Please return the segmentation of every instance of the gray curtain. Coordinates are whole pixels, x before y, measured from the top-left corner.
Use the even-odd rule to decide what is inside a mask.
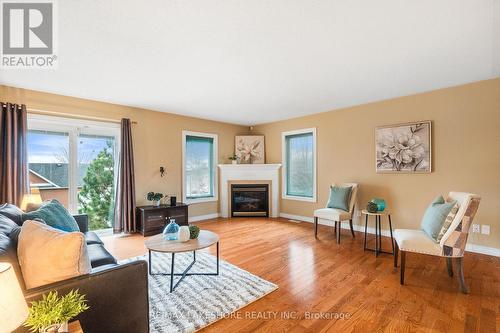
[[[135,209],[136,209],[135,198],[135,188],[134,161],[131,123],[130,119],[121,119],[121,145],[119,162],[118,181],[115,202],[115,212],[114,233],[119,233],[123,232],[128,233],[136,232]]]
[[[20,206],[24,195],[28,193],[29,188],[27,166],[27,113],[26,106],[8,103],[1,103],[0,130],[0,203],[11,203]]]

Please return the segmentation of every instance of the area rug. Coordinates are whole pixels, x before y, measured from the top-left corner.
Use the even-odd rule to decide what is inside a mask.
[[[276,290],[278,286],[220,259],[220,268],[218,276],[186,276],[172,293],[169,293],[170,275],[149,275],[150,331],[153,333],[194,332],[223,318],[230,317],[232,313]],[[216,257],[204,252],[196,252],[196,264],[191,268],[190,272],[215,272],[216,266]],[[157,272],[170,273],[171,255],[152,252],[153,273]],[[180,273],[192,262],[193,256],[192,252],[175,254],[175,272]],[[147,255],[120,261],[124,263],[137,260],[148,260]],[[175,283],[179,277],[173,277]]]

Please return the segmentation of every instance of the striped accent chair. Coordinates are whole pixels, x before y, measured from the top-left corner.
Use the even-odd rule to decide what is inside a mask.
[[[463,257],[471,225],[478,208],[481,199],[478,195],[461,192],[450,192],[447,198],[458,201],[459,208],[448,230],[444,234],[439,242],[436,242],[421,230],[405,229],[398,229],[394,230],[395,247],[394,267],[398,267],[398,252],[400,252],[401,261],[400,276],[400,284],[404,285],[405,263],[406,252],[410,252],[441,257],[446,258],[448,273],[451,278],[453,274],[452,260],[455,259],[459,276],[460,289],[463,293],[468,294],[469,290],[465,282],[463,272]]]

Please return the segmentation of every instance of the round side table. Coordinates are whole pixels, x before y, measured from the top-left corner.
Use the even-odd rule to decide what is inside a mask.
[[[373,213],[368,212],[366,209],[363,209],[361,213],[365,215],[365,222],[364,245],[364,250],[374,251],[376,256],[381,253],[391,254],[394,255],[394,241],[393,237],[391,216],[389,212],[385,211]],[[392,252],[383,251],[381,244],[381,216],[387,216],[389,224],[390,236],[391,238]],[[375,238],[376,244],[374,249],[367,247],[367,233],[368,217],[373,215],[375,218]]]

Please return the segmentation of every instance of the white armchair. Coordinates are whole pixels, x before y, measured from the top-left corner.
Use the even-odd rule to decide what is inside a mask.
[[[451,278],[453,275],[452,258],[456,260],[459,276],[460,288],[463,293],[468,293],[468,289],[464,279],[463,270],[463,257],[470,227],[479,205],[481,198],[474,194],[459,192],[450,192],[448,197],[458,202],[459,208],[449,228],[438,244],[422,230],[404,229],[398,229],[394,230],[395,247],[394,268],[398,266],[398,252],[399,250],[401,259],[400,278],[400,284],[404,285],[405,263],[406,252],[410,252],[442,257],[446,258],[448,273]]]
[[[333,221],[335,222],[334,229],[336,235],[337,243],[340,243],[340,236],[341,222],[349,220],[351,232],[353,238],[355,237],[353,228],[352,219],[356,202],[357,193],[358,187],[358,183],[344,183],[339,186],[352,187],[350,200],[349,205],[349,211],[345,211],[340,209],[332,208],[328,208],[328,207],[315,210],[314,213],[315,237],[317,237],[318,223],[318,219],[323,219]],[[335,184],[331,185],[334,186]]]

